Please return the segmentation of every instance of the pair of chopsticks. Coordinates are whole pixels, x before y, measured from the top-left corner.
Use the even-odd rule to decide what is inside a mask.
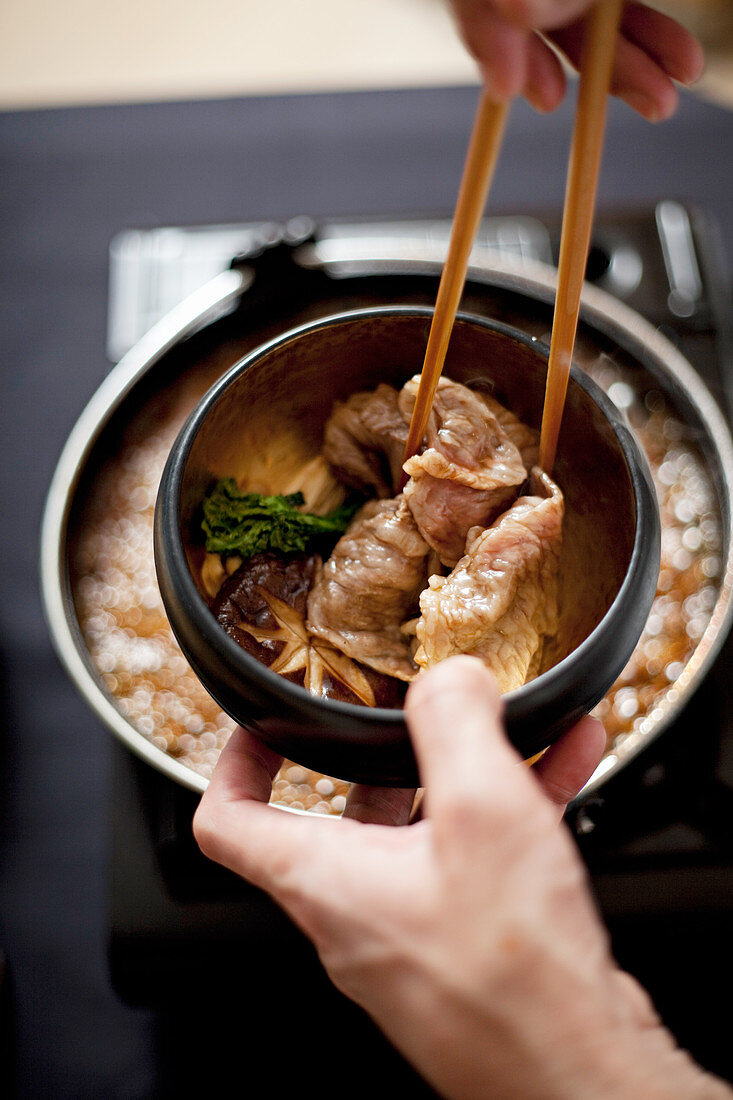
[[[552,471],[572,358],[589,247],[605,127],[606,107],[623,0],[597,0],[588,21],[568,170],[562,224],[557,286],[540,441],[539,464],[548,474]],[[483,92],[479,102],[458,197],[446,261],[442,273],[405,452],[405,461],[418,451],[424,437],[466,276],[470,254],[482,215],[501,144],[508,111],[507,105],[494,103]]]

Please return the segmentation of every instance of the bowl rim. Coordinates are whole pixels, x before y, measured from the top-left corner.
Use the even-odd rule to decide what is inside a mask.
[[[367,731],[369,727],[402,735],[405,719],[402,709],[370,707],[315,696],[276,673],[241,648],[220,626],[193,579],[179,535],[182,476],[191,450],[209,412],[238,378],[277,348],[332,326],[380,316],[432,318],[434,307],[396,304],[349,309],[301,323],[258,345],[229,368],[198,401],[173,443],[160,483],[156,507],[160,517],[161,540],[172,580],[178,589],[182,602],[195,611],[197,631],[202,641],[249,682],[254,675],[265,693],[274,696],[277,702],[317,720],[323,718],[323,712],[357,721]],[[542,701],[556,695],[571,663],[591,666],[594,651],[621,616],[628,590],[633,587],[648,555],[647,532],[652,532],[659,558],[659,515],[648,462],[616,406],[592,378],[574,363],[569,374],[599,408],[617,438],[627,466],[636,512],[636,524],[630,557],[624,578],[611,604],[593,630],[562,660],[528,683],[502,695],[507,720],[532,712]],[[550,349],[545,342],[503,322],[459,310],[455,321],[488,329],[514,339],[546,359]]]

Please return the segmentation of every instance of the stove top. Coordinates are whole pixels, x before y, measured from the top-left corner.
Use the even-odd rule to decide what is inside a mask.
[[[727,927],[733,912],[733,645],[729,638],[710,674],[674,726],[600,790],[568,810],[567,820],[584,859],[619,961],[646,982],[669,1025],[703,1062],[724,1075],[731,1070],[726,1041],[709,1024],[703,1032],[688,1005],[731,966]],[[244,981],[260,980],[291,960],[339,1020],[344,1002],[328,986],[308,944],[267,897],[201,857],[191,835],[191,819],[199,796],[171,782],[116,743],[114,748],[110,959],[114,984],[123,999],[139,1005],[180,996],[241,968]],[[702,376],[730,420],[733,413],[733,349],[729,288],[714,229],[703,212],[666,200],[650,211],[603,211],[598,218],[587,269],[587,279],[618,297],[665,332]],[[232,257],[283,229],[254,224],[133,231],[118,235],[111,247],[108,351],[114,362],[164,313],[232,262]],[[529,261],[556,262],[560,227],[558,215],[486,218],[477,246]],[[362,240],[366,254],[385,239],[447,241],[451,223],[443,217],[408,220],[320,224],[314,247],[324,257],[338,255],[340,240]]]

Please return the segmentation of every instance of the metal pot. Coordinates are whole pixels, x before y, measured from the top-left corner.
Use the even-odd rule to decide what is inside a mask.
[[[241,259],[166,316],[120,360],[82,413],[63,450],[49,490],[41,537],[41,590],[51,636],[67,672],[95,713],[133,752],[176,782],[195,791],[204,791],[217,746],[211,748],[206,766],[196,767],[164,746],[157,732],[155,714],[132,711],[110,686],[113,675],[90,646],[89,631],[80,620],[80,604],[85,586],[78,562],[79,543],[88,527],[90,502],[106,464],[129,445],[129,425],[159,427],[160,410],[178,401],[179,422],[211,382],[249,350],[294,324],[357,306],[404,303],[433,304],[445,247],[413,240],[343,239],[290,245],[282,243]],[[625,732],[610,736],[607,754],[582,794],[593,793],[657,738],[680,713],[713,664],[733,621],[732,588],[731,489],[733,482],[733,446],[724,415],[695,370],[663,334],[610,294],[588,284],[584,289],[575,362],[597,376],[605,374],[613,398],[615,389],[644,450],[649,447],[642,428],[663,404],[682,431],[683,443],[694,455],[709,496],[709,522],[717,531],[717,568],[705,581],[706,603],[697,618],[696,633],[667,686]],[[538,262],[514,262],[489,250],[475,250],[462,308],[503,320],[537,337],[548,333],[556,279],[555,269]],[[152,512],[157,480],[139,510],[150,508],[151,547],[140,552],[152,559]],[[199,734],[194,727],[187,736],[195,742]],[[146,599],[154,605],[156,593],[148,591]]]

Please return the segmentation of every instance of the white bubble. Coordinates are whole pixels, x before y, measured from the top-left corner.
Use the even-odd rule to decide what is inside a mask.
[[[617,381],[612,384],[607,391],[609,397],[619,409],[625,410],[631,407],[634,403],[636,395],[632,387],[627,382]]]

